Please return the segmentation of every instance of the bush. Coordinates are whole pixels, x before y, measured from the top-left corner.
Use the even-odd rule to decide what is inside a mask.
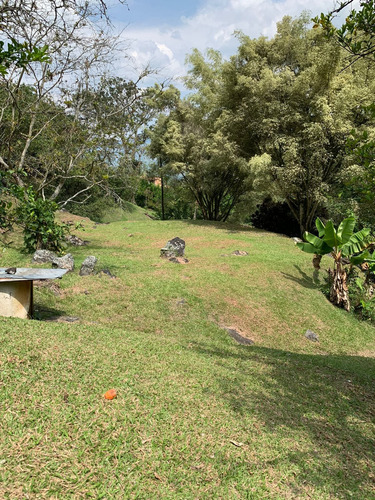
[[[58,207],[56,203],[37,197],[32,187],[25,189],[20,189],[17,196],[19,203],[16,209],[16,221],[23,229],[25,250],[31,253],[38,249],[45,249],[60,252],[64,245],[65,236],[68,231],[68,226],[59,224],[55,222],[55,213]]]

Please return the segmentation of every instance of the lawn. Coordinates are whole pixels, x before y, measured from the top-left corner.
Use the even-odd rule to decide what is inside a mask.
[[[86,219],[77,235],[91,242],[88,246],[69,248],[76,258],[76,270],[51,287],[36,287],[35,294],[36,320],[0,319],[0,498],[97,499],[375,499],[374,393],[375,365],[375,328],[332,306],[317,288],[309,255],[300,252],[289,238],[239,226],[197,221],[156,221],[139,219],[98,225]],[[175,264],[159,258],[161,246],[177,235],[186,241],[187,264]],[[0,266],[31,266],[31,257],[21,253],[16,239],[1,254]],[[87,255],[98,256],[97,270],[108,269],[116,276],[115,280],[102,273],[80,278],[78,268]],[[252,346],[238,345],[223,328],[232,327],[255,342]],[[116,388],[119,397],[109,402],[102,398],[105,390]],[[308,328],[319,334],[320,343],[311,342],[303,336]],[[55,317],[69,315],[80,319],[72,323],[50,321]],[[230,253],[242,249],[250,255],[238,257]],[[323,257],[323,268],[331,264],[329,257]]]

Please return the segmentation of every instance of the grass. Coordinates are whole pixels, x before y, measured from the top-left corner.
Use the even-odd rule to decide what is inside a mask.
[[[374,422],[375,328],[332,306],[323,296],[312,279],[312,266],[307,255],[295,248],[291,239],[242,227],[213,223],[140,220],[97,225],[85,220],[85,231],[76,234],[90,241],[90,246],[73,249],[77,270],[63,278],[57,291],[47,287],[35,289],[35,304],[40,320],[0,319],[0,419],[0,498],[14,498],[245,499],[375,499],[374,466]],[[160,248],[175,235],[186,240],[187,265],[178,265],[159,259]],[[98,256],[98,270],[107,268],[118,277],[114,280],[103,274],[80,278],[77,271],[86,255]],[[13,244],[2,253],[0,266],[30,265],[30,260]],[[221,327],[231,325],[256,342],[253,346],[239,346]],[[55,314],[78,316],[81,320],[71,324],[46,321]],[[311,343],[303,336],[308,327],[318,333],[321,342]],[[118,399],[106,402],[101,395],[110,388],[118,390]],[[247,250],[247,257],[230,256],[234,250]]]

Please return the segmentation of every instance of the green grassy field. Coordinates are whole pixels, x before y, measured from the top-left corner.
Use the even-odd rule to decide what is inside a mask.
[[[76,258],[76,269],[54,286],[35,289],[36,320],[0,319],[0,498],[107,499],[375,499],[374,430],[375,328],[330,305],[312,280],[311,258],[294,247],[292,239],[239,226],[201,222],[139,220],[97,225],[85,220],[85,230],[75,233],[91,242],[88,246],[70,249]],[[186,240],[187,265],[175,264],[159,258],[161,246],[176,235]],[[20,253],[15,243],[2,252],[0,266],[31,266],[30,257]],[[97,269],[109,269],[117,279],[101,274],[81,278],[77,272],[87,254],[99,257]],[[237,344],[222,327],[233,327],[255,342],[251,347]],[[48,320],[58,315],[78,316],[80,320],[71,324]],[[320,343],[312,343],[303,336],[308,328],[319,334]],[[105,401],[102,394],[113,387],[119,392],[116,400]],[[241,258],[229,255],[235,250],[246,250],[250,255]],[[323,258],[323,267],[330,264],[328,256]]]

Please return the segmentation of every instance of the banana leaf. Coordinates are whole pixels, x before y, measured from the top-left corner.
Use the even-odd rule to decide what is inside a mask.
[[[353,232],[355,225],[356,221],[354,217],[351,217],[344,219],[340,224],[337,230],[337,235],[339,239],[340,239],[342,243],[340,244],[346,244],[350,239],[353,234]]]
[[[325,234],[323,239],[326,243],[328,245],[333,248],[338,248],[342,245],[342,241],[340,237],[338,235],[333,225],[332,221],[329,220],[326,225],[325,228]]]
[[[325,227],[323,223],[319,217],[316,218],[315,224],[319,234],[319,237],[323,237],[325,233]]]
[[[353,234],[349,240],[342,248],[342,256],[348,256],[360,252],[365,249],[368,243],[368,237],[370,233],[370,229],[365,228]]]

